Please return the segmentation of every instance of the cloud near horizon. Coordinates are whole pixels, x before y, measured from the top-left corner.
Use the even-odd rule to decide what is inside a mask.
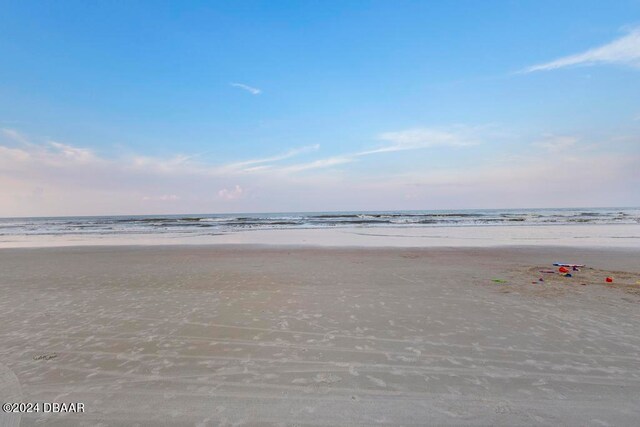
[[[218,196],[223,199],[228,200],[233,200],[238,199],[243,197],[245,193],[245,190],[239,185],[235,185],[234,188],[230,189],[225,189],[227,188],[222,189],[218,192]]]
[[[581,53],[563,57],[550,62],[534,65],[526,68],[521,72],[528,73],[539,71],[547,71],[572,66],[584,66],[602,64],[619,64],[631,66],[635,68],[640,68],[640,28],[633,28],[624,36],[607,44],[591,49]]]
[[[290,163],[298,155],[309,156],[320,149],[316,146],[301,147],[274,156],[219,165],[204,162],[196,156],[178,155],[167,158],[136,156],[113,158],[101,156],[89,149],[50,141],[34,143],[18,132],[0,142],[0,216],[22,216],[228,212],[417,209],[492,207],[530,207],[585,204],[614,205],[640,204],[636,188],[640,188],[640,176],[635,172],[640,160],[639,151],[615,153],[609,150],[605,153],[581,149],[576,136],[550,136],[532,145],[528,153],[478,158],[474,166],[460,167],[453,163],[447,168],[422,168],[398,172],[377,170],[365,175],[354,174],[346,165],[355,161],[364,161],[368,156],[440,146],[465,147],[479,142],[466,137],[466,131],[452,132],[423,129],[381,133],[377,139],[386,142],[382,146],[349,154],[332,156],[296,163]]]

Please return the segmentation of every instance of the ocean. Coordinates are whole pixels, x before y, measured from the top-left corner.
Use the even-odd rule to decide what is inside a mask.
[[[252,229],[295,229],[357,227],[367,228],[382,227],[414,228],[419,227],[510,226],[598,224],[640,224],[640,208],[567,208],[563,209],[514,209],[450,210],[349,212],[264,213],[246,214],[214,214],[114,216],[54,217],[22,218],[0,218],[0,236],[93,235],[114,235],[175,233],[189,235],[212,235]]]

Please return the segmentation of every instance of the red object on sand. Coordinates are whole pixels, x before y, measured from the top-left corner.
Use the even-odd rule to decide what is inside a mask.
[[[611,277],[606,277],[605,281],[608,283],[612,283],[613,282],[613,278]]]
[[[563,266],[559,268],[559,272],[563,273],[567,273],[569,270],[565,267]]]

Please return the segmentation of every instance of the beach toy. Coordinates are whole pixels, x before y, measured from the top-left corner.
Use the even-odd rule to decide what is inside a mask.
[[[613,282],[613,278],[611,277],[606,277],[605,281],[608,283],[612,283]]]
[[[504,283],[508,282],[506,280],[498,279],[492,279],[493,282],[498,283]]]
[[[562,266],[559,268],[559,272],[564,273],[568,273],[569,270],[566,267]]]
[[[564,274],[564,277],[572,277],[572,274],[568,273]]]

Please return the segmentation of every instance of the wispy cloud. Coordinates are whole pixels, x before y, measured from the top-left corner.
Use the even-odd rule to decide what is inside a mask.
[[[255,171],[264,170],[272,166],[263,164],[268,163],[273,163],[288,159],[302,154],[319,150],[320,146],[319,144],[312,145],[293,149],[281,154],[269,157],[257,159],[252,159],[244,161],[233,163],[223,166],[223,170],[231,172],[232,171],[254,172]],[[261,165],[259,166],[253,166],[255,165]]]
[[[258,95],[262,93],[262,90],[258,88],[254,87],[241,83],[230,83],[231,86],[239,88],[248,92],[253,95]]]
[[[484,154],[474,165],[464,167],[452,161],[446,168],[403,168],[397,173],[393,169],[351,174],[348,167],[337,173],[332,169],[394,151],[426,149],[438,146],[465,147],[478,132],[465,128],[445,131],[400,131],[379,134],[384,146],[291,164],[274,159],[290,158],[303,147],[270,158],[247,160],[245,169],[230,169],[185,155],[166,158],[140,157],[106,157],[87,148],[46,141],[17,146],[13,140],[0,143],[0,215],[9,216],[33,215],[65,215],[119,213],[156,213],[290,211],[334,209],[415,209],[427,206],[436,208],[493,207],[497,205],[526,206],[560,205],[568,203],[610,205],[640,203],[637,190],[640,180],[636,171],[640,156],[636,144],[617,153],[609,139],[601,149],[572,149],[580,143],[575,137],[550,135],[536,144],[541,148],[502,158],[494,152]],[[553,187],[574,188],[570,193],[549,191]],[[548,155],[552,150],[561,150],[562,155]],[[257,170],[254,174],[243,173],[249,167]],[[485,140],[486,134],[480,133],[477,140]]]
[[[361,152],[360,155],[409,150],[414,150],[439,146],[459,147],[473,145],[478,143],[460,131],[446,131],[424,128],[415,128],[401,131],[381,133],[377,138],[391,144],[375,149]]]
[[[67,159],[78,162],[86,163],[96,159],[95,155],[91,150],[84,148],[79,148],[53,141],[50,141],[49,144],[60,154]]]
[[[388,132],[380,134],[377,139],[387,142],[385,145],[356,152],[326,158],[300,164],[287,166],[279,170],[286,172],[298,172],[316,169],[326,168],[354,162],[359,158],[371,155],[403,151],[424,149],[437,146],[462,147],[479,143],[471,137],[467,136],[468,130],[447,131],[425,128],[414,128],[414,129],[392,132]]]
[[[350,155],[338,156],[321,159],[305,163],[297,164],[284,167],[279,169],[279,171],[287,173],[292,173],[310,170],[314,169],[318,169],[330,167],[353,162],[357,156],[357,154],[352,154]]]
[[[5,165],[5,167],[16,168],[28,163],[38,164],[53,167],[62,167],[82,164],[99,163],[103,161],[93,153],[90,149],[84,148],[80,148],[52,141],[42,144],[33,143],[26,139],[19,142],[23,143],[23,146],[11,148],[6,146],[0,145],[0,166]]]
[[[20,132],[14,129],[6,128],[1,128],[0,130],[0,134],[1,134],[6,138],[12,141],[17,142],[21,144],[29,144],[29,141],[27,137]]]
[[[521,72],[528,73],[538,71],[545,71],[557,69],[570,66],[583,66],[601,64],[620,64],[635,67],[640,67],[640,28],[634,28],[626,35],[605,45],[590,49],[584,52],[560,58],[550,62],[534,65],[526,68]]]
[[[0,166],[4,165],[8,168],[35,168],[43,166],[61,168],[84,167],[89,168],[96,167],[113,168],[128,173],[173,176],[190,176],[215,177],[222,179],[257,174],[261,176],[272,175],[288,175],[307,171],[330,168],[355,162],[367,156],[403,151],[423,149],[438,146],[462,147],[475,143],[464,131],[446,131],[422,128],[379,134],[378,139],[385,142],[384,145],[356,152],[346,153],[290,164],[280,162],[305,154],[319,151],[319,144],[295,148],[276,155],[223,164],[215,164],[203,161],[198,156],[181,154],[163,158],[138,155],[116,158],[101,157],[88,148],[78,147],[54,141],[47,141],[40,144],[28,142],[17,132],[4,133],[12,140],[20,140],[26,142],[22,147],[0,146]]]
[[[129,157],[123,159],[119,159],[119,163],[123,168],[134,171],[152,171],[155,173],[163,173],[168,174],[185,169],[191,169],[192,172],[196,173],[200,172],[200,168],[189,161],[196,156],[190,156],[179,154],[166,158],[161,158],[137,155]]]

